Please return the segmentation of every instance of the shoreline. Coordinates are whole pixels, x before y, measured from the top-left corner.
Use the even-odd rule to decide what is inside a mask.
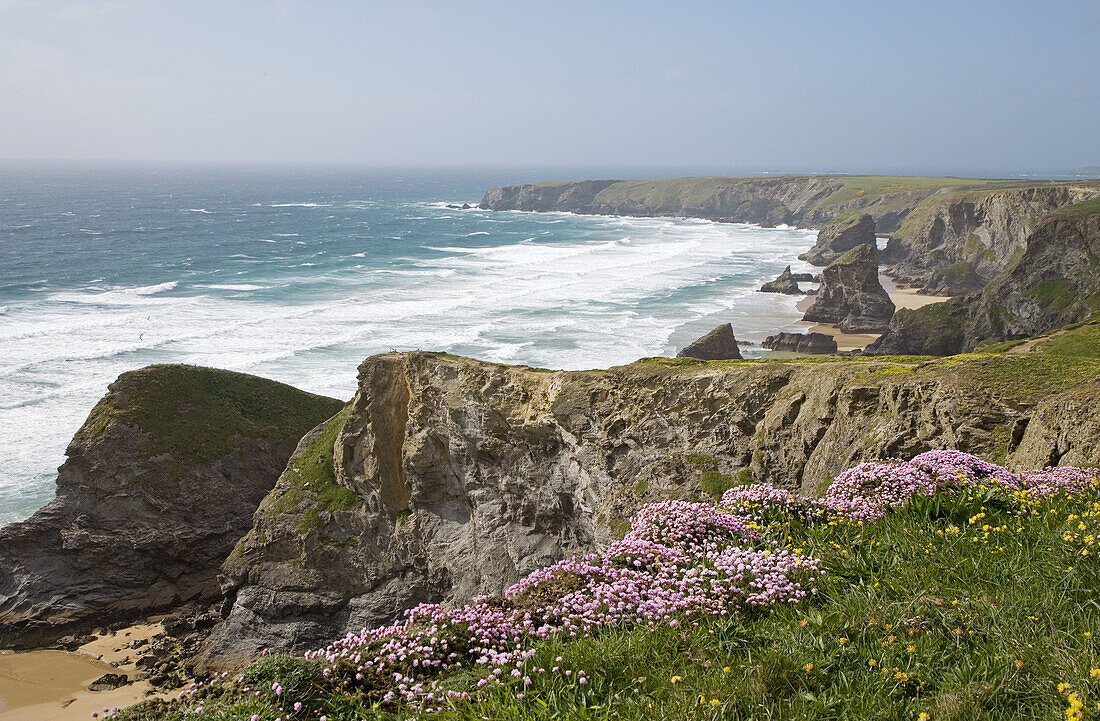
[[[104,709],[123,708],[157,697],[165,699],[175,695],[173,691],[156,690],[147,680],[137,680],[140,673],[135,664],[154,636],[164,632],[157,616],[144,622],[101,635],[73,651],[42,649],[14,652],[0,651],[0,721],[85,721],[94,712],[102,713]],[[87,686],[108,673],[125,675],[131,680],[127,684],[105,691],[90,691]],[[130,647],[136,641],[138,648]]]

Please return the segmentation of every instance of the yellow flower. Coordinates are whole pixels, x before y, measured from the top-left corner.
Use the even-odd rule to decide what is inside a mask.
[[[808,672],[809,671],[810,671],[814,668],[814,664],[812,663],[808,663],[804,665],[804,670]]]
[[[869,659],[868,664],[869,666],[874,667],[877,663],[878,662],[874,659]]]
[[[731,671],[731,667],[727,666],[723,667],[723,672],[726,673],[730,673]]]
[[[909,653],[913,653],[917,650],[915,646],[916,645],[908,645],[906,649]]]
[[[711,706],[716,706],[720,705],[721,702],[717,699],[716,698],[712,698],[709,702]]]
[[[672,677],[671,675],[671,683],[675,684],[676,683],[680,682],[682,680],[682,676],[677,675],[673,675]]]
[[[848,638],[844,637],[839,638],[839,643],[842,645],[848,643]]]
[[[918,716],[918,721],[928,721],[930,718],[929,714],[925,712],[921,712]]]
[[[1021,669],[1023,668],[1025,664],[1022,660],[1018,659],[1014,661],[1016,668]]]
[[[1094,668],[1090,670],[1090,677],[1094,679],[1100,679],[1100,668]]]

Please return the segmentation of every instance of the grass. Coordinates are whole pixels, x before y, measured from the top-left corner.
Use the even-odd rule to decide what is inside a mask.
[[[351,412],[353,406],[349,404],[330,419],[322,432],[286,469],[281,480],[285,490],[275,502],[276,513],[296,508],[307,493],[311,499],[311,506],[304,515],[299,525],[299,531],[305,533],[322,526],[320,512],[349,509],[361,502],[360,496],[336,482],[333,447]]]
[[[1094,531],[1100,512],[1100,495],[1047,501],[1037,505],[1016,505],[1005,495],[976,494],[923,499],[870,524],[810,525],[788,518],[777,518],[764,529],[769,536],[824,560],[817,596],[800,604],[706,620],[679,628],[611,630],[590,638],[548,640],[537,647],[531,665],[584,671],[592,681],[583,687],[559,675],[537,676],[520,699],[520,685],[479,692],[472,700],[449,702],[444,712],[427,717],[458,720],[615,719],[1048,719],[1063,717],[1071,691],[1091,710],[1100,702],[1100,680],[1091,673],[1100,666],[1100,568]],[[320,675],[318,666],[296,659],[271,656],[246,671],[246,685],[262,693],[241,695],[214,686],[182,705],[147,704],[122,712],[127,721],[178,721],[194,717],[194,705],[204,705],[203,718],[221,720],[316,718],[322,712],[331,721],[410,719],[418,715],[404,708],[374,702],[365,690],[350,691]],[[287,689],[286,698],[305,699],[311,714],[284,714],[270,688],[275,681]],[[468,679],[460,673],[448,678],[450,687],[463,688]]]
[[[1090,200],[1063,207],[1055,211],[1056,215],[1064,217],[1080,217],[1093,214],[1100,213],[1100,196]]]
[[[341,401],[304,392],[284,384],[254,376],[222,370],[184,365],[156,365],[123,374],[112,386],[112,390],[95,408],[77,435],[78,440],[90,441],[104,437],[116,423],[133,427],[145,434],[140,450],[150,457],[168,455],[181,468],[207,463],[239,450],[241,438],[253,438],[276,443],[289,454],[300,436],[341,407]]]

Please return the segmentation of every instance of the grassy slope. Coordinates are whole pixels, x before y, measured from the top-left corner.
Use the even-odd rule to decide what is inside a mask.
[[[236,449],[240,437],[258,438],[283,444],[289,452],[300,437],[320,420],[330,416],[343,406],[341,401],[308,393],[275,381],[236,372],[185,365],[155,365],[123,374],[113,386],[111,391],[95,408],[77,435],[76,440],[93,440],[105,433],[110,425],[118,423],[134,426],[147,434],[142,450],[150,456],[170,454],[177,463],[188,465],[204,463],[229,454]]]
[[[534,664],[584,670],[593,682],[583,687],[565,679],[536,676],[524,699],[515,698],[515,689],[489,691],[474,701],[454,703],[442,717],[453,719],[623,719],[828,718],[915,719],[925,712],[932,719],[1009,718],[1047,719],[1061,716],[1068,703],[1058,684],[1068,682],[1091,709],[1100,708],[1100,679],[1089,675],[1100,663],[1100,569],[1094,535],[1100,522],[1100,495],[1049,502],[1020,514],[1002,499],[964,497],[938,507],[924,503],[863,526],[808,526],[793,521],[771,526],[769,534],[824,560],[826,570],[816,599],[772,611],[711,620],[689,629],[615,631],[567,643],[552,641],[540,646]],[[1090,323],[1033,342],[1024,353],[1016,342],[953,358],[814,359],[771,362],[876,363],[912,373],[951,373],[1036,398],[1087,380],[1100,373],[1100,323]],[[247,672],[250,686],[267,690],[275,680],[326,713],[330,720],[410,718],[408,710],[381,708],[324,680],[312,664],[282,657],[261,660]],[[285,717],[272,694],[243,698],[211,692],[202,717],[228,720]],[[133,708],[123,718],[142,721],[195,718],[191,706]],[[667,366],[676,372],[754,361],[704,361],[647,359],[638,363]],[[450,683],[463,689],[465,679],[456,675]]]

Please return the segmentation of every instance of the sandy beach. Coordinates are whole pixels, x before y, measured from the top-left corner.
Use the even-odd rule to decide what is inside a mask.
[[[87,721],[93,713],[116,707],[123,708],[155,695],[168,698],[172,692],[153,694],[154,688],[146,681],[136,681],[115,689],[97,692],[89,691],[87,686],[106,673],[123,674],[134,680],[138,673],[135,664],[142,649],[133,649],[128,645],[134,641],[147,641],[164,630],[159,623],[149,622],[122,629],[117,632],[100,636],[73,652],[54,650],[39,650],[24,652],[0,652],[0,721]]]
[[[919,293],[919,289],[898,285],[891,277],[880,274],[880,282],[897,309],[915,309],[929,304],[949,300],[947,296],[924,295]],[[837,342],[839,352],[862,349],[878,338],[880,334],[868,333],[855,334],[843,332],[834,325],[803,322],[807,332],[820,332],[834,337]],[[798,301],[797,308],[804,312],[813,302],[815,297],[809,296]]]

